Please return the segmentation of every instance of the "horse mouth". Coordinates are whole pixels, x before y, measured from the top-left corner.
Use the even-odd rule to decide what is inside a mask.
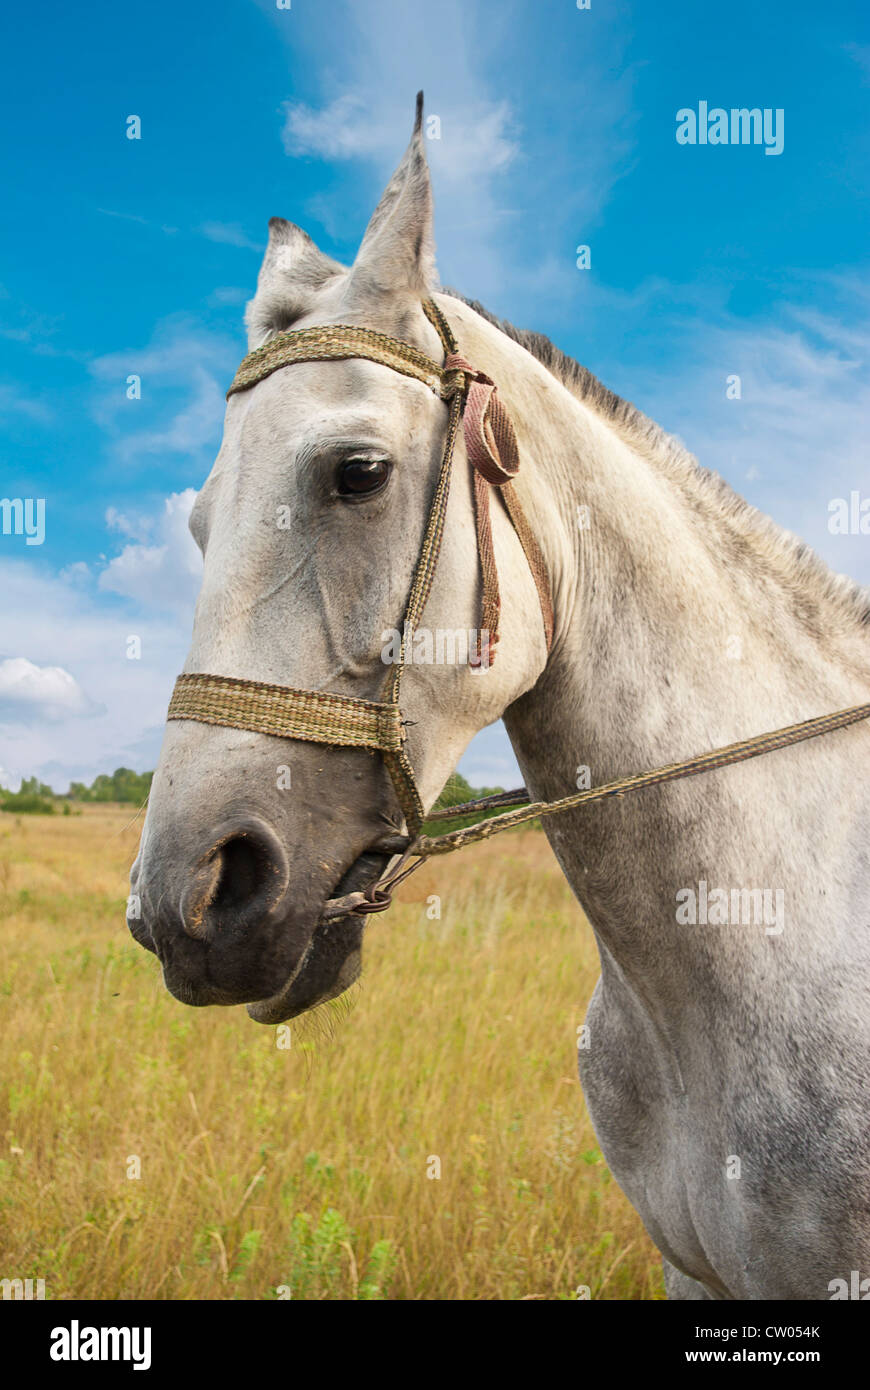
[[[362,941],[365,917],[351,913],[345,916],[317,923],[307,947],[293,972],[280,991],[268,998],[246,1004],[248,1014],[255,1021],[269,1026],[282,1023],[345,992],[359,977],[362,963]],[[334,898],[368,889],[380,878],[391,856],[382,852],[371,850],[362,853],[344,873],[330,896]]]
[[[238,968],[241,978],[235,986],[222,987],[201,957],[195,968],[183,957],[191,950],[203,949],[182,935],[165,938],[148,926],[147,915],[128,914],[127,926],[136,943],[158,956],[163,968],[164,982],[169,992],[182,1003],[196,1007],[245,1004],[252,1019],[265,1024],[281,1023],[343,993],[360,976],[364,916],[353,914],[316,922],[302,954],[277,992],[268,995],[254,984],[257,963],[239,958]],[[377,882],[393,855],[377,848],[362,852],[343,873],[330,895],[330,899],[364,891]]]

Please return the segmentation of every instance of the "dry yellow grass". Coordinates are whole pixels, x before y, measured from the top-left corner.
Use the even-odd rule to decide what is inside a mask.
[[[243,1009],[189,1010],[164,993],[157,962],[129,940],[124,923],[126,876],[139,836],[129,808],[106,806],[68,817],[0,816],[0,1027],[3,1039],[2,1145],[0,1149],[0,1277],[44,1278],[50,1298],[134,1299],[304,1298],[487,1299],[571,1298],[586,1284],[594,1298],[650,1299],[663,1296],[657,1253],[600,1157],[575,1072],[575,1034],[598,973],[594,942],[541,833],[515,834],[422,869],[392,910],[367,927],[364,980],[349,999],[292,1024],[290,1050],[279,1049],[277,1030],[251,1023]],[[441,894],[441,920],[427,918],[426,899]]]

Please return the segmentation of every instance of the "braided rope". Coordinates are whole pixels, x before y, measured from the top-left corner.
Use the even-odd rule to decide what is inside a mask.
[[[393,786],[396,797],[405,819],[409,838],[413,838],[418,835],[425,813],[410,760],[406,752],[402,749],[397,751],[385,751],[382,756]],[[399,711],[398,703],[391,707]]]
[[[551,802],[537,802],[468,827],[435,837],[419,837],[412,851],[423,858],[450,852],[527,821],[648,787],[722,768],[846,727],[870,717],[870,702],[764,734],[676,763],[622,779]]]
[[[449,322],[435,301],[427,298],[422,305],[424,313],[437,331],[446,357],[458,351],[458,344]]]
[[[425,354],[412,346],[371,329],[339,324],[313,327],[280,334],[247,355],[240,365],[227,393],[227,399],[232,394],[246,390],[281,368],[295,363],[328,360],[366,359],[418,380],[440,397],[444,386],[442,368]]]
[[[457,392],[450,401],[448,427],[441,464],[422,545],[403,620],[399,658],[389,673],[384,690],[384,701],[398,709],[408,647],[429,596],[441,548],[448,501],[455,441],[462,413],[462,396]],[[418,835],[424,816],[424,811],[408,757],[403,751],[392,755],[386,761],[406,820],[409,836]]]
[[[170,703],[166,719],[199,721],[282,737],[341,746],[364,747],[395,755],[403,750],[404,732],[398,707],[330,693],[296,689],[280,685],[195,673],[178,676]]]
[[[407,643],[418,623],[430,594],[441,548],[448,501],[455,441],[462,412],[462,397],[458,394],[450,401],[450,415],[441,466],[436,484],[420,554],[405,613],[400,658],[393,675],[388,682],[392,698],[398,698],[397,690],[404,667]]]

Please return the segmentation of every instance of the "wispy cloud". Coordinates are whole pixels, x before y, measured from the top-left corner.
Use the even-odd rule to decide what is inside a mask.
[[[194,456],[217,444],[225,406],[224,391],[216,378],[204,368],[196,365],[191,369],[190,382],[192,394],[182,409],[175,412],[164,426],[156,429],[135,431],[119,440],[116,446],[117,456],[122,463],[135,463],[148,456],[175,453]]]
[[[19,387],[8,384],[0,384],[0,415],[19,415],[40,423],[48,423],[52,418],[53,412],[44,401],[35,397]]]
[[[94,417],[110,437],[112,451],[120,463],[130,466],[158,453],[177,453],[196,457],[217,447],[225,406],[224,391],[239,358],[239,345],[228,336],[207,330],[188,317],[173,317],[158,324],[148,346],[102,355],[90,364],[91,374],[105,387],[94,404]],[[141,399],[128,399],[126,383],[131,374],[140,377]],[[143,414],[151,423],[147,427],[143,423]]]
[[[208,295],[207,302],[212,307],[241,306],[251,297],[253,291],[251,286],[247,288],[235,286],[218,286]]]
[[[150,607],[180,611],[185,619],[190,619],[202,576],[202,557],[188,529],[188,518],[197,493],[193,488],[167,498],[159,518],[153,520],[137,517],[131,519],[111,508],[111,526],[128,535],[147,535],[149,539],[125,546],[120,555],[111,560],[98,578],[101,591],[116,593]]]
[[[110,531],[116,531],[131,540],[143,543],[150,538],[154,528],[154,518],[140,513],[130,514],[122,512],[114,506],[109,506],[105,514],[105,522]]]
[[[345,93],[320,109],[298,102],[284,102],[285,121],[281,136],[285,150],[289,155],[315,155],[324,159],[369,158],[382,155],[396,135],[391,123],[382,116],[375,120],[363,97],[357,93]]]
[[[292,155],[313,155],[329,160],[397,158],[400,151],[398,141],[408,125],[409,108],[402,109],[402,119],[396,120],[399,111],[373,119],[367,98],[358,92],[344,94],[320,109],[293,102],[284,103],[285,117],[282,139],[286,152]],[[434,142],[450,136],[450,155],[442,170],[446,179],[463,180],[475,175],[485,177],[507,168],[520,153],[515,117],[508,102],[502,99],[488,103],[476,101],[459,108],[453,106],[445,119],[433,113],[429,118]]]
[[[100,381],[118,381],[133,371],[146,378],[162,381],[188,371],[193,363],[209,369],[221,369],[229,362],[234,364],[238,346],[225,336],[209,332],[189,316],[172,316],[157,323],[148,346],[103,354],[90,363],[90,372]]]
[[[835,570],[850,573],[861,582],[870,583],[870,557],[865,537],[832,535],[828,528],[830,500],[867,487],[867,420],[870,416],[870,278],[794,276],[780,303],[765,319],[744,320],[724,310],[702,321],[677,314],[656,319],[657,330],[669,345],[667,364],[635,371],[636,398],[651,415],[684,438],[701,463],[716,470],[753,503],[812,544]],[[740,398],[726,397],[727,377],[740,377]],[[822,290],[829,307],[823,311],[812,304]]]
[[[167,235],[176,235],[179,231],[178,227],[156,222],[137,214],[99,207],[95,210],[100,214],[116,219],[132,222],[158,230]]]
[[[55,313],[47,313],[4,291],[0,298],[3,303],[2,317],[0,321],[0,337],[27,349],[37,355],[69,359],[81,362],[86,361],[88,354],[79,349],[72,349],[60,346],[55,340],[63,324],[63,316]]]
[[[844,50],[857,65],[861,71],[865,82],[870,82],[870,45],[852,43],[848,43],[843,46]]]
[[[227,223],[215,221],[210,221],[201,225],[199,229],[202,235],[211,241],[253,251],[262,254],[265,249],[264,243],[257,241],[250,237],[238,223]]]
[[[614,186],[630,166],[633,148],[632,73],[624,61],[624,39],[617,19],[596,24],[573,55],[570,83],[551,95],[546,84],[539,86],[533,120],[524,121],[508,77],[516,62],[516,16],[512,5],[499,7],[498,14],[454,0],[443,0],[434,25],[427,9],[390,0],[375,0],[364,9],[347,3],[339,8],[328,68],[322,66],[322,99],[284,103],[282,138],[288,155],[365,167],[371,208],[411,132],[413,85],[423,86],[427,100],[427,147],[435,185],[439,267],[442,280],[497,304],[511,284],[514,302],[564,304],[567,290],[574,288],[572,247],[600,216]],[[332,234],[348,235],[346,190],[341,194],[319,193],[307,208]],[[563,229],[564,266],[536,244],[529,218],[516,215],[529,207],[547,208],[548,225]],[[399,93],[395,74],[413,70],[413,78]],[[306,210],[289,208],[285,215],[304,223]],[[546,151],[546,178],[540,165]]]

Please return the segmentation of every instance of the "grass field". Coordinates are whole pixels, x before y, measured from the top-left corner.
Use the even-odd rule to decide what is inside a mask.
[[[281,1048],[278,1030],[254,1024],[242,1008],[191,1010],[165,994],[157,961],[131,942],[124,923],[127,872],[139,837],[128,806],[85,806],[82,816],[0,816],[0,1035],[3,1041],[0,1167],[0,1278],[43,1278],[48,1298],[134,1299],[574,1299],[581,1284],[602,1300],[663,1297],[657,1254],[598,1152],[576,1075],[576,1032],[598,973],[594,942],[541,833],[514,834],[425,868],[404,886],[393,909],[367,926],[363,982],[348,997],[290,1025],[290,1047]],[[441,894],[441,920],[427,917],[427,898]]]

